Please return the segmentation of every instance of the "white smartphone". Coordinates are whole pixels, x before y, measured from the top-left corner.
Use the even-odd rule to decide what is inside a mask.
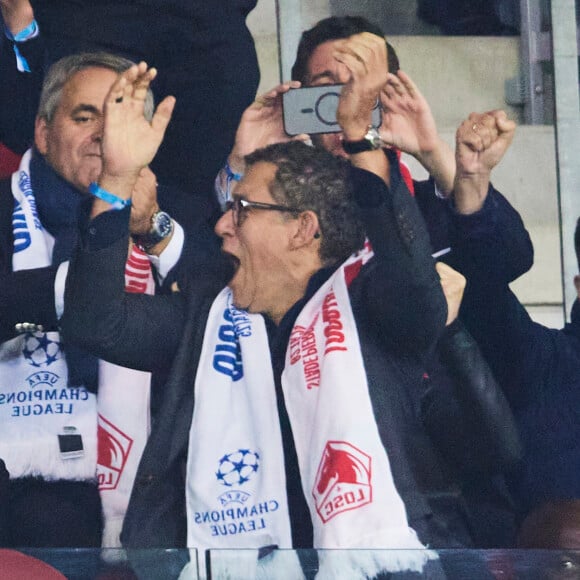
[[[284,129],[288,135],[329,133],[342,131],[336,119],[336,112],[343,83],[334,85],[325,85],[292,89],[283,95],[283,111]],[[377,128],[381,125],[381,112],[378,98],[372,113],[372,125]]]

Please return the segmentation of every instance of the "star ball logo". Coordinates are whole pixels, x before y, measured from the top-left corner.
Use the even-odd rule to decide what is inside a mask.
[[[260,458],[259,454],[248,449],[239,449],[236,451],[225,454],[219,461],[218,468],[216,475],[218,481],[223,485],[227,487],[242,485],[249,481],[258,470],[260,463]]]
[[[32,366],[37,367],[49,366],[61,357],[61,343],[57,341],[50,339],[46,333],[37,332],[35,333],[27,333],[24,341],[23,352],[23,356]]]

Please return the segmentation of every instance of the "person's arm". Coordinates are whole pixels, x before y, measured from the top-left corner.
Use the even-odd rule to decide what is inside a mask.
[[[433,347],[444,329],[447,316],[447,307],[433,258],[430,253],[430,240],[423,221],[416,204],[399,177],[394,188],[387,188],[383,181],[369,173],[355,170],[354,192],[356,200],[360,208],[366,232],[375,254],[374,263],[367,266],[373,269],[364,287],[364,300],[370,319],[377,328],[377,332],[390,347],[400,352],[410,353],[421,358]]]
[[[29,0],[0,0],[0,11],[5,25],[7,29],[12,36],[16,36],[31,25],[34,20],[34,12]]]
[[[528,271],[534,263],[534,251],[532,241],[520,215],[504,196],[490,185],[482,208],[474,213],[463,215],[456,211],[452,206],[448,208],[447,213],[451,225],[449,237],[452,249],[451,253],[444,258],[455,268],[460,271],[469,279],[478,277],[480,273],[495,277],[499,282],[510,283]]]
[[[461,319],[480,347],[494,375],[504,391],[511,405],[517,408],[538,395],[542,389],[542,384],[549,384],[548,375],[556,360],[559,331],[553,330],[534,322],[507,284],[499,282],[494,278],[480,271],[477,275],[468,280],[460,314]]]
[[[307,140],[307,135],[288,136],[284,130],[282,100],[282,95],[290,90],[301,87],[299,81],[290,81],[281,84],[256,98],[254,102],[244,111],[237,129],[233,148],[229,154],[224,166],[219,172],[216,178],[215,185],[216,195],[222,208],[225,207],[225,203],[230,200],[236,182],[240,180],[245,171],[244,157],[257,149],[275,143],[293,140]]]
[[[158,184],[152,171],[147,167],[141,173],[132,194],[130,229],[134,241],[144,240],[143,235],[152,229],[152,216],[160,209],[171,217],[172,229],[170,235],[159,243],[145,250],[153,267],[159,291],[170,292],[175,282],[182,289],[195,283],[197,279],[212,276],[226,284],[231,275],[229,261],[225,260],[221,250],[221,241],[212,228],[218,212],[218,204],[214,199],[187,195],[173,187]]]
[[[437,442],[442,454],[446,457],[462,472],[479,472],[496,473],[515,468],[522,456],[522,447],[513,415],[506,399],[484,358],[477,344],[458,319],[466,284],[465,276],[443,263],[438,261],[437,268],[448,307],[447,327],[437,346],[437,356],[441,365],[435,365],[435,375],[445,373],[450,380],[428,380],[423,384],[428,386],[421,399],[421,411],[422,419],[433,440]]]
[[[516,124],[507,118],[506,112],[499,110],[495,110],[484,113],[472,113],[459,127],[456,134],[456,172],[453,190],[453,199],[456,210],[461,214],[468,215],[477,212],[482,208],[489,190],[491,171],[500,161],[511,144],[515,133]]]
[[[359,142],[364,139],[371,125],[372,113],[381,89],[385,84],[388,75],[386,45],[383,38],[373,34],[365,32],[337,42],[334,58],[348,70],[350,76],[341,91],[336,116],[342,132],[344,142]],[[380,147],[373,151],[365,151],[350,155],[349,159],[354,166],[371,172],[381,178],[386,184],[390,186],[390,161]]]
[[[506,118],[504,111],[491,111],[486,113],[473,113],[458,128],[456,138],[457,147],[456,154],[457,173],[450,205],[452,254],[449,258],[451,264],[469,279],[478,275],[478,271],[484,272],[489,276],[496,276],[500,282],[510,282],[528,270],[533,262],[533,246],[519,214],[502,195],[493,188],[490,182],[491,172],[503,157],[512,142],[516,124]]]
[[[396,74],[390,73],[380,95],[382,110],[382,121],[379,131],[383,142],[415,157],[432,177],[441,195],[447,196],[452,192],[455,175],[455,159],[454,152],[440,137],[429,105],[417,86],[407,74],[400,70]]]
[[[45,53],[44,41],[37,29],[30,35],[27,31],[35,25],[33,11],[28,0],[0,0],[0,10],[7,30],[0,40],[0,77],[2,81],[0,92],[0,141],[15,153],[22,154],[32,144],[34,129],[34,120],[37,111],[43,76],[43,61]]]
[[[121,365],[148,370],[167,367],[178,345],[183,321],[183,296],[177,292],[166,296],[130,295],[125,293],[124,269],[129,239],[130,200],[141,172],[148,166],[162,139],[171,115],[174,99],[167,97],[157,108],[150,123],[143,115],[146,92],[156,72],[142,62],[121,74],[111,88],[105,100],[104,134],[101,145],[103,165],[99,181],[99,189],[91,188],[96,197],[91,209],[91,221],[85,232],[85,243],[73,260],[70,266],[62,325],[65,338],[101,357]]]
[[[421,357],[433,346],[444,328],[447,312],[445,301],[431,254],[429,236],[416,204],[404,184],[395,162],[379,148],[351,155],[354,200],[360,208],[366,234],[376,255],[368,268],[372,270],[363,290],[363,299],[371,320],[386,343],[399,352],[413,353]],[[368,129],[377,97],[387,78],[386,46],[383,38],[365,32],[338,43],[335,56],[350,72],[350,78],[340,94],[337,116],[345,141],[356,141],[363,138]]]
[[[90,221],[84,229],[85,241],[79,249],[70,264],[66,287],[65,310],[61,322],[64,339],[103,359],[123,366],[151,371],[168,368],[177,349],[181,336],[184,317],[184,299],[180,292],[162,296],[125,293],[125,265],[129,240],[128,232],[129,210],[118,211],[107,212]]]
[[[509,404],[476,342],[459,320],[448,327],[437,345],[440,359],[451,380],[438,382],[423,395],[421,406],[423,420],[428,431],[445,457],[449,458],[459,470],[464,472],[487,473],[505,472],[515,468],[522,459],[522,448],[519,433]]]

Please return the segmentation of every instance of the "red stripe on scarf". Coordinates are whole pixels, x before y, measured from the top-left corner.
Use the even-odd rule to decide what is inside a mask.
[[[399,163],[399,167],[402,178],[410,192],[413,197],[414,195],[414,186],[412,177],[410,171],[408,167],[405,163],[401,161],[401,151],[395,150]]]
[[[131,293],[145,293],[147,288],[147,284],[151,275],[151,268],[150,263],[145,253],[137,246],[133,245],[128,259],[126,263],[125,272],[125,291]]]

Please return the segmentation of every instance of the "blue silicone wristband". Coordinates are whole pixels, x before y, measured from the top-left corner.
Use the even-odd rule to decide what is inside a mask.
[[[7,28],[6,30],[6,34],[8,38],[17,42],[23,42],[32,38],[37,35],[38,30],[38,26],[36,20],[32,19],[34,20],[25,28],[13,36]]]
[[[242,179],[243,175],[244,174],[236,173],[234,172],[229,164],[228,160],[227,159],[224,167],[228,180],[240,181]]]
[[[131,199],[123,199],[103,189],[95,182],[91,182],[88,189],[91,194],[97,197],[110,204],[113,209],[117,210],[121,210],[131,205]]]

